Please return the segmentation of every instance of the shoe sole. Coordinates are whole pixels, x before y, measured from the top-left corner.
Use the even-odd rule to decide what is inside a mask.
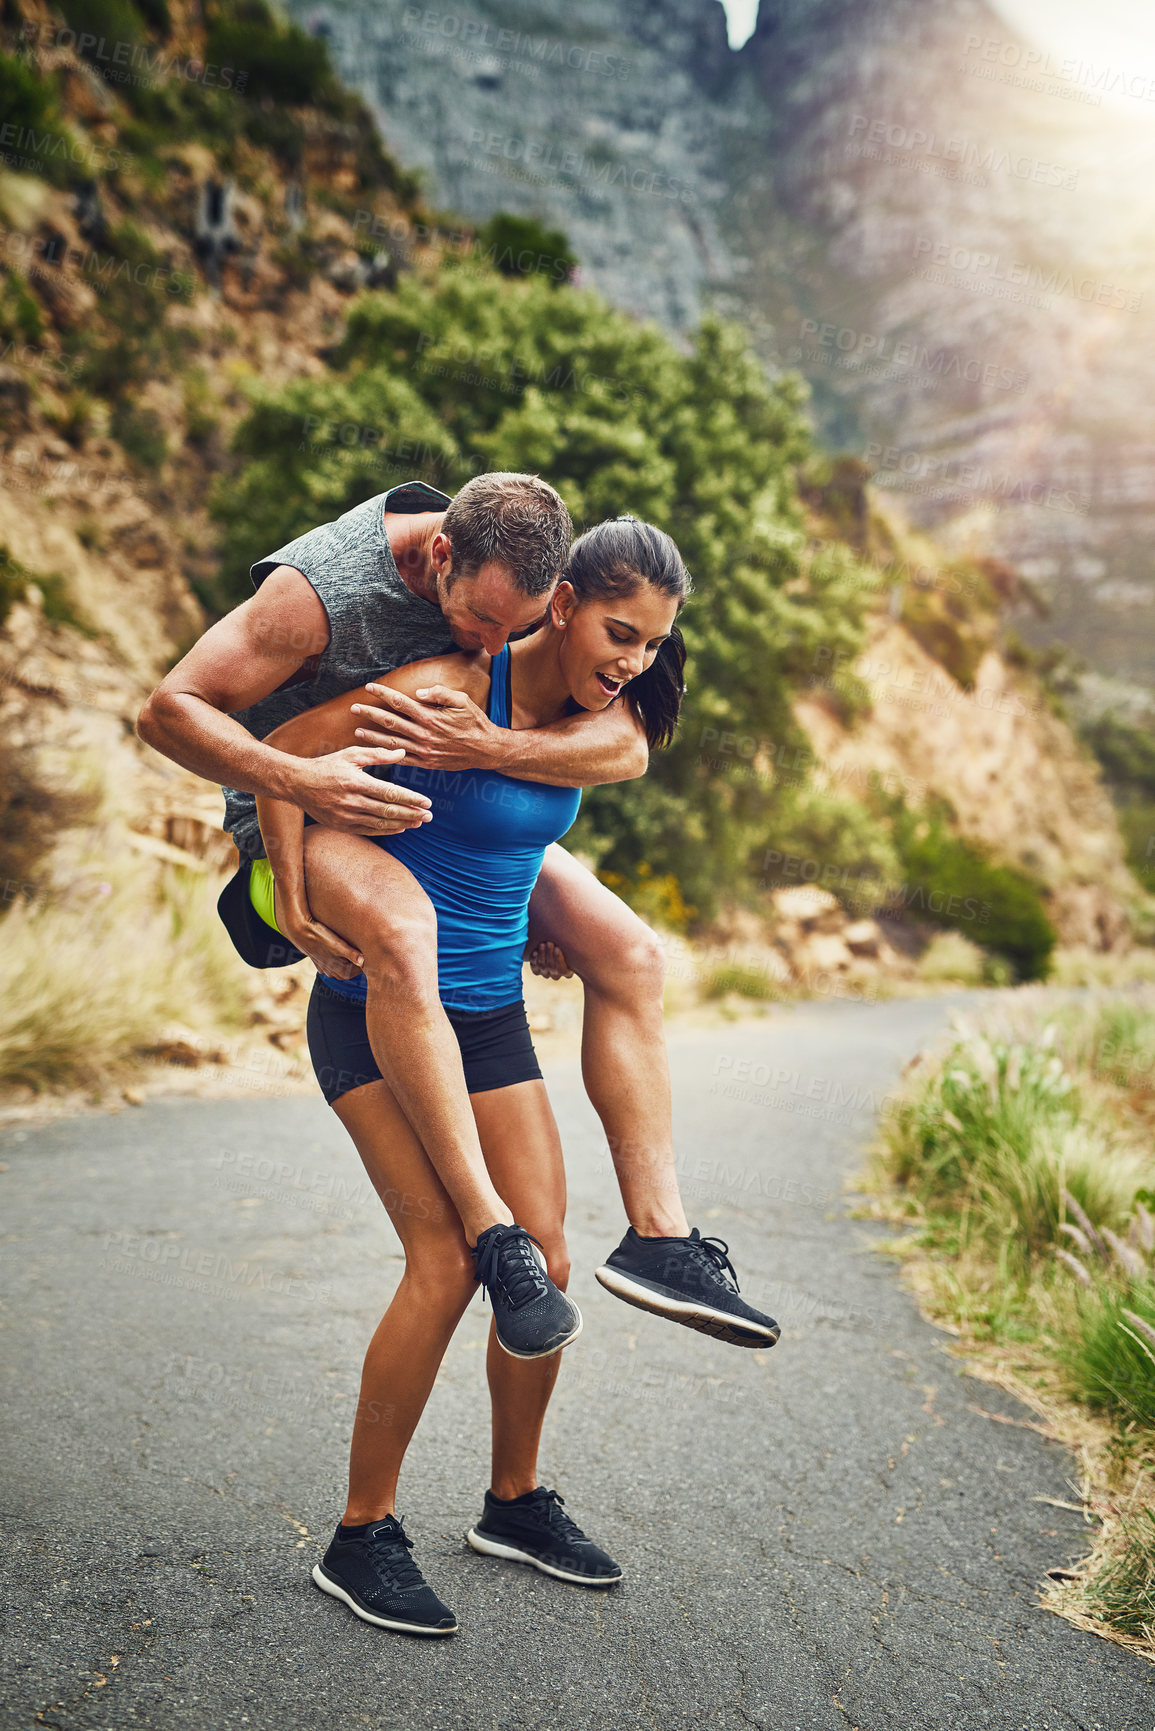
[[[601,1577],[571,1573],[543,1561],[532,1554],[505,1543],[488,1538],[473,1528],[465,1535],[467,1543],[479,1553],[529,1565],[553,1577],[571,1584],[590,1587],[607,1587],[619,1583],[623,1575]]]
[[[726,1343],[751,1349],[772,1347],[780,1338],[780,1329],[764,1329],[709,1306],[667,1296],[639,1283],[612,1267],[604,1266],[595,1270],[596,1278],[602,1286],[628,1304],[711,1336]]]
[[[450,1627],[436,1627],[387,1618],[370,1611],[358,1602],[355,1597],[326,1574],[321,1565],[317,1563],[312,1570],[312,1580],[323,1592],[345,1604],[359,1619],[376,1626],[394,1631],[433,1637],[449,1636],[458,1632],[459,1625],[455,1621]]]
[[[582,1333],[584,1322],[581,1312],[576,1305],[573,1305],[577,1318],[577,1325],[573,1332],[557,1345],[538,1352],[520,1352],[508,1346],[501,1338],[500,1331],[497,1335],[498,1344],[508,1355],[520,1360],[532,1360],[546,1358],[559,1352],[572,1343]]]

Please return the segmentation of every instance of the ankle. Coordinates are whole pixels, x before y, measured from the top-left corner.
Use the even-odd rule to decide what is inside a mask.
[[[629,1222],[638,1236],[648,1238],[668,1238],[689,1237],[690,1228],[682,1207],[664,1207],[660,1205],[649,1205],[644,1208],[628,1211]]]
[[[468,1216],[462,1216],[463,1225],[467,1242],[471,1247],[475,1247],[480,1237],[495,1224],[508,1225],[514,1224],[512,1213],[503,1204],[499,1203],[496,1211],[492,1208],[483,1208]]]
[[[344,1528],[358,1528],[383,1519],[387,1516],[395,1516],[395,1500],[391,1497],[362,1505],[350,1503],[341,1519],[340,1526]]]
[[[529,1475],[521,1474],[495,1474],[490,1489],[490,1495],[499,1501],[508,1502],[530,1493],[536,1489],[539,1481],[535,1473]]]

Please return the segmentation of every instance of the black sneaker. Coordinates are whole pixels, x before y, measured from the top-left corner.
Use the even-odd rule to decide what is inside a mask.
[[[729,1343],[748,1348],[771,1347],[780,1339],[779,1323],[746,1303],[740,1296],[736,1275],[728,1256],[728,1246],[720,1240],[701,1236],[695,1227],[688,1237],[642,1237],[630,1226],[624,1239],[595,1273],[601,1285],[626,1302]]]
[[[362,1620],[388,1629],[428,1636],[447,1636],[459,1629],[455,1616],[426,1583],[411,1555],[412,1545],[397,1517],[387,1516],[359,1528],[346,1530],[353,1536],[342,1538],[339,1526],[323,1560],[312,1571],[312,1579],[322,1591],[342,1601]]]
[[[520,1359],[534,1359],[551,1355],[572,1342],[582,1331],[582,1318],[577,1306],[549,1279],[538,1243],[522,1226],[496,1224],[481,1235],[473,1249],[476,1277],[489,1294],[496,1322],[498,1342],[507,1353]]]
[[[486,1491],[483,1518],[466,1535],[467,1544],[483,1554],[526,1563],[554,1577],[575,1584],[598,1587],[609,1586],[621,1581],[622,1570],[605,1552],[591,1542],[564,1510],[561,1495],[540,1485],[531,1492],[506,1502]]]

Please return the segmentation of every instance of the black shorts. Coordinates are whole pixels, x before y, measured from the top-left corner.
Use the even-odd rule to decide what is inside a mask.
[[[293,965],[303,959],[303,954],[257,913],[250,899],[249,883],[253,867],[253,860],[244,860],[237,871],[226,883],[218,899],[217,911],[239,955],[249,966],[260,969]]]
[[[369,1044],[364,1003],[342,995],[319,978],[314,982],[307,1014],[307,1039],[314,1072],[327,1102],[332,1105],[342,1094],[382,1078]],[[472,1095],[542,1078],[521,999],[513,1004],[482,1012],[467,1012],[445,1007],[460,1046],[467,1089]]]

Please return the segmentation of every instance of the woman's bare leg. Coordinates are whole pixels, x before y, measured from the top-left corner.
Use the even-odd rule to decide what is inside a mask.
[[[358,948],[364,957],[367,988],[366,1022],[372,1053],[391,1093],[452,1200],[471,1245],[491,1225],[514,1218],[487,1171],[465,1085],[459,1047],[438,995],[436,916],[427,896],[406,867],[368,839],[309,825],[305,831],[306,882],[309,904],[317,918]]]
[[[584,986],[582,1065],[586,1091],[603,1124],[629,1222],[643,1236],[685,1236],[689,1231],[680,1196],[674,1156],[670,1080],[664,1032],[662,998],[664,959],[658,939],[639,917],[561,846],[550,845],[530,901],[530,944],[549,939],[560,947]]]

